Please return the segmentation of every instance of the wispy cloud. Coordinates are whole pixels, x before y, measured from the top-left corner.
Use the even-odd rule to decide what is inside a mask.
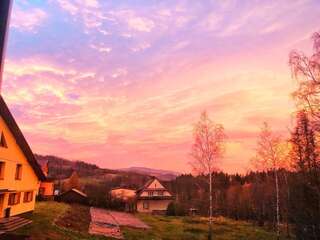
[[[12,28],[14,28],[22,32],[36,32],[38,27],[42,25],[46,19],[47,19],[48,15],[44,10],[38,8],[34,8],[26,10],[21,9],[19,6],[15,6],[13,10],[11,22],[10,24]]]
[[[75,21],[80,22],[84,25],[86,31],[93,29],[101,32],[101,29],[99,29],[105,20],[109,19],[105,16],[103,11],[101,11],[100,4],[98,1],[94,0],[57,0],[58,5],[65,11],[69,13],[73,18]]]
[[[128,26],[133,29],[139,31],[145,32],[149,32],[153,29],[155,25],[153,21],[149,19],[138,17],[133,17],[128,19]]]
[[[290,112],[294,107],[289,95],[292,84],[287,64],[287,55],[293,45],[300,47],[302,38],[305,48],[311,44],[305,39],[316,27],[320,7],[316,0],[293,1],[241,1],[185,1],[112,1],[58,0],[54,1],[43,1],[15,2],[10,38],[2,92],[23,131],[36,152],[60,155],[69,158],[91,161],[105,167],[123,167],[134,163],[151,167],[167,166],[165,168],[190,170],[187,165],[192,137],[193,124],[198,120],[200,112],[206,109],[214,120],[224,124],[228,135],[227,154],[221,168],[230,171],[243,170],[252,153],[255,140],[261,121],[267,120],[280,132],[289,126]]]

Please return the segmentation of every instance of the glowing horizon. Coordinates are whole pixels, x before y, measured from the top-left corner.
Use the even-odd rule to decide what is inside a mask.
[[[291,50],[298,49],[308,52],[312,49],[311,34],[319,29],[317,23],[320,4],[315,0],[283,1],[263,1],[256,3],[249,1],[194,1],[179,0],[158,2],[154,1],[120,1],[116,2],[88,0],[26,1],[16,0],[13,7],[10,27],[2,93],[18,123],[35,153],[54,155],[69,159],[86,161],[107,168],[123,168],[133,166],[140,166],[186,172],[191,172],[189,166],[193,124],[198,121],[201,112],[206,109],[213,121],[224,124],[228,138],[227,153],[220,165],[221,169],[228,172],[245,172],[254,153],[255,142],[262,122],[267,120],[274,130],[286,137],[291,126],[291,117],[294,110],[294,103],[290,95],[295,86],[288,64],[288,55]]]

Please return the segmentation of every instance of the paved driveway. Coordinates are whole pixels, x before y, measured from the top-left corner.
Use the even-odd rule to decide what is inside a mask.
[[[89,234],[95,234],[102,235],[119,239],[124,239],[119,226],[126,226],[136,228],[148,229],[150,227],[133,215],[131,214],[121,212],[111,211],[103,209],[91,207],[90,210],[91,218],[91,222],[89,228]]]
[[[150,227],[138,218],[136,217],[132,214],[130,214],[122,212],[112,211],[108,211],[108,212],[115,220],[120,226],[126,226],[134,228],[149,229]]]

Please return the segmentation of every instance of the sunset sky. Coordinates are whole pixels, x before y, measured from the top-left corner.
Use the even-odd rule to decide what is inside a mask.
[[[34,152],[42,154],[51,154],[74,160],[82,160],[108,168],[140,166],[189,172],[190,151],[193,125],[199,118],[201,111],[206,110],[215,122],[224,124],[228,138],[226,155],[219,165],[221,169],[230,172],[245,172],[249,167],[249,160],[253,155],[257,135],[263,121],[268,121],[273,129],[286,136],[292,124],[293,101],[290,95],[295,86],[288,64],[288,54],[293,49],[299,49],[309,53],[312,49],[311,34],[320,29],[320,2],[316,0],[259,1],[207,0],[126,0],[99,0],[15,0],[12,11],[2,93]]]

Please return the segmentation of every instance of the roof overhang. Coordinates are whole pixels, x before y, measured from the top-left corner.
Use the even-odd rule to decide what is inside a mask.
[[[17,192],[16,191],[16,190],[2,189],[0,189],[0,194],[5,193]]]
[[[172,196],[148,196],[142,197],[144,196],[140,196],[136,199],[139,200],[173,200],[176,199]]]
[[[46,178],[40,166],[35,158],[33,153],[31,149],[23,135],[14,118],[9,109],[2,96],[0,94],[0,114],[3,119],[8,127],[10,131],[13,135],[15,139],[18,146],[19,146],[27,160],[31,166],[40,181],[44,181],[47,179]]]

